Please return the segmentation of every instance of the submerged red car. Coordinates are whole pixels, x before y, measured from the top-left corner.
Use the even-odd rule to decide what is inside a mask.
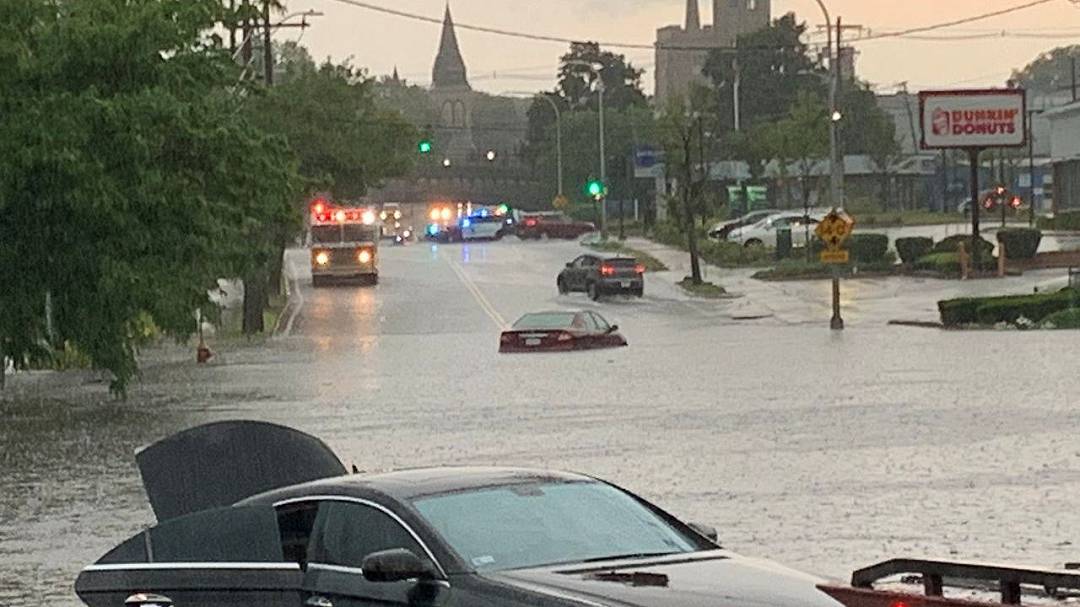
[[[618,325],[612,325],[599,314],[589,311],[556,311],[525,314],[508,330],[502,333],[500,339],[500,352],[527,352],[560,351],[620,347],[629,345],[627,341],[618,331]]]

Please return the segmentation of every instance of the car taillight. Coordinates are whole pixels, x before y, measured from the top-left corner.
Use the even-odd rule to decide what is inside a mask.
[[[537,221],[533,219],[529,219],[525,221],[525,225],[531,227],[533,227],[537,225]]]
[[[645,266],[641,264],[637,264],[635,267],[635,272],[638,274],[643,274],[647,271],[646,270]]]
[[[606,276],[610,276],[615,274],[615,267],[610,265],[602,265],[600,269],[601,275]]]
[[[564,332],[560,332],[557,338],[557,341],[562,342],[570,341],[574,338],[570,333]]]

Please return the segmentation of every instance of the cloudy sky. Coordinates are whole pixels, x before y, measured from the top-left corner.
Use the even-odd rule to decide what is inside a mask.
[[[1020,67],[1052,47],[1073,43],[1080,39],[1080,5],[1068,0],[1056,0],[1026,10],[928,34],[950,40],[895,39],[859,43],[858,74],[887,92],[905,80],[912,90],[934,87],[961,87],[1002,84],[1014,67]],[[651,45],[658,27],[682,21],[685,0],[450,0],[456,22],[567,38]],[[303,34],[301,40],[317,58],[351,59],[355,65],[367,67],[374,75],[389,73],[396,65],[402,76],[417,84],[428,84],[439,35],[439,26],[383,14],[346,4],[344,0],[287,0],[290,12],[311,9],[323,12]],[[494,93],[550,89],[559,55],[567,48],[564,44],[515,39],[458,29],[458,35],[474,88]],[[861,25],[877,33],[943,22],[1027,3],[1018,0],[824,0],[834,16],[841,16],[846,24]],[[367,3],[438,18],[442,16],[446,0],[362,0]],[[773,0],[773,16],[792,11],[815,26],[823,20],[815,0]],[[651,93],[653,57],[651,50],[618,49],[646,71],[645,86]],[[710,20],[711,0],[701,0],[704,21]],[[280,38],[300,38],[299,30],[281,30]]]

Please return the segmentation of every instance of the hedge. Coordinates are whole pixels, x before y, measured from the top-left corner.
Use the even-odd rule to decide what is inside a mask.
[[[858,264],[869,264],[882,262],[888,260],[889,240],[887,235],[874,233],[857,233],[850,236],[843,247],[850,252],[852,262]],[[819,239],[815,238],[812,243],[812,252],[815,256],[824,249],[824,243]]]
[[[938,307],[942,323],[951,327],[974,324],[993,325],[1003,322],[1014,323],[1022,317],[1034,322],[1040,322],[1056,312],[1068,309],[1080,302],[1080,292],[1067,288],[1057,292],[1023,295],[980,298],[964,298],[940,301]]]
[[[958,252],[960,243],[963,243],[969,255],[973,254],[972,235],[957,234],[946,238],[934,246],[933,253],[954,253]],[[979,245],[982,253],[981,258],[984,259],[990,258],[994,249],[994,244],[980,237]]]
[[[932,251],[934,244],[933,239],[928,237],[908,237],[906,238],[898,238],[895,243],[896,250],[902,262],[908,264],[912,264]]]
[[[745,247],[736,242],[722,241],[715,241],[710,238],[699,242],[699,256],[710,264],[723,267],[733,267],[751,265],[763,265],[771,263],[773,258],[772,252],[762,247]]]
[[[1074,231],[1080,230],[1080,211],[1067,211],[1058,213],[1051,217],[1038,217],[1038,227],[1043,230],[1051,230]]]
[[[1005,244],[1005,254],[1008,259],[1030,259],[1036,256],[1043,235],[1040,230],[1027,228],[1004,229],[997,233],[998,241]]]
[[[1071,308],[1062,310],[1049,315],[1042,320],[1042,324],[1043,328],[1052,329],[1080,329],[1080,308]]]

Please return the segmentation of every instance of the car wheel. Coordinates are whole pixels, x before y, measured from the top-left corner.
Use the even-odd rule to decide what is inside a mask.
[[[569,293],[569,289],[565,281],[562,277],[559,277],[557,281],[557,286],[559,294],[564,295]]]
[[[312,283],[313,287],[317,288],[321,287],[325,285],[325,281],[324,277],[320,276],[312,276]]]
[[[764,246],[764,242],[759,239],[750,239],[745,242],[744,245],[747,248],[759,248]]]
[[[587,286],[587,293],[589,298],[594,301],[598,301],[601,295],[599,287],[596,282],[590,282]]]
[[[638,298],[644,297],[643,296],[644,290],[642,286],[641,288],[633,289],[633,295]]]

